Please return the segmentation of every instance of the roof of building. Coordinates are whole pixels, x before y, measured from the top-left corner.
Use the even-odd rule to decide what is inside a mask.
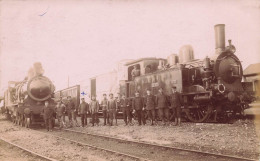
[[[147,58],[142,58],[131,61],[128,62],[124,65],[130,65],[141,61],[148,60],[165,60],[167,59],[153,57],[145,57]]]
[[[260,63],[255,63],[257,64],[251,64],[244,70],[243,74],[246,76],[255,75],[260,74]]]

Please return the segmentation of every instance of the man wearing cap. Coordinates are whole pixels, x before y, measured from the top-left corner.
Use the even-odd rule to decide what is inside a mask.
[[[45,125],[48,132],[50,130],[51,132],[53,128],[52,126],[52,122],[54,111],[52,107],[50,106],[48,101],[45,101],[45,105],[43,109],[44,118],[45,122]]]
[[[113,97],[113,94],[111,93],[110,92],[109,97],[110,97],[108,101],[108,105],[109,119],[110,122],[109,123],[110,126],[113,126],[113,120],[116,119],[116,126],[117,124],[116,114],[117,112],[117,105],[116,101]]]
[[[102,99],[101,104],[104,120],[104,126],[108,123],[109,123],[108,107],[108,102],[107,95],[105,94],[103,94],[103,101]]]
[[[144,99],[145,108],[147,111],[148,116],[151,121],[151,125],[154,125],[155,115],[155,96],[151,94],[151,90],[149,89],[147,89],[147,94],[145,98]]]
[[[79,114],[81,117],[81,125],[83,128],[86,124],[87,126],[87,114],[89,110],[89,108],[88,103],[86,103],[84,98],[81,98],[81,104],[79,106]]]
[[[89,106],[90,111],[92,118],[92,125],[93,127],[95,122],[98,126],[98,117],[99,103],[96,99],[96,96],[93,95],[91,98],[92,98],[90,103]]]
[[[122,96],[122,100],[121,98],[120,103],[121,111],[122,111],[125,124],[126,125],[128,125],[128,123],[131,123],[131,112],[130,114],[131,109],[129,108],[131,108],[129,98],[128,100],[124,94]]]
[[[68,96],[67,98],[68,100],[67,104],[67,108],[66,111],[67,111],[70,124],[70,127],[74,126],[73,125],[72,118],[75,123],[77,127],[78,125],[76,117],[76,110],[74,102],[71,97],[72,96]]]
[[[65,116],[65,105],[60,102],[62,101],[59,101],[56,106],[55,108],[56,110],[56,114],[59,124],[59,129],[60,129],[64,126],[65,122],[63,122],[63,116]]]
[[[175,125],[180,125],[181,123],[181,108],[182,100],[181,95],[178,91],[177,93],[177,89],[176,86],[173,86],[172,89],[172,93],[170,97],[171,107],[173,109],[175,118]]]
[[[156,97],[156,103],[158,111],[158,114],[160,118],[163,122],[164,125],[166,121],[165,120],[165,116],[168,122],[169,120],[169,102],[167,97],[163,92],[163,90],[160,86],[159,91],[159,92]]]
[[[135,114],[136,113],[139,125],[140,127],[141,125],[142,121],[144,126],[146,124],[144,112],[144,107],[143,98],[141,97],[140,96],[139,92],[137,92],[136,91],[135,96],[132,102],[132,106],[134,110]]]

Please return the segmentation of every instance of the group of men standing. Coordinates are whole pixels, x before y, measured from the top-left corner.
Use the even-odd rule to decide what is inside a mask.
[[[173,116],[175,119],[175,125],[180,125],[181,121],[181,111],[182,101],[180,93],[177,91],[175,86],[172,87],[172,94],[169,96],[163,93],[163,89],[160,87],[158,95],[152,95],[150,89],[147,89],[145,97],[141,97],[139,92],[135,92],[135,97],[131,99],[128,98],[123,94],[121,98],[115,98],[111,92],[108,99],[106,94],[103,94],[103,98],[100,103],[97,101],[95,96],[91,96],[91,100],[88,104],[83,97],[81,99],[81,103],[77,108],[70,95],[69,97],[68,95],[66,104],[63,104],[62,100],[59,101],[55,107],[54,111],[49,109],[48,102],[45,102],[44,113],[45,121],[47,130],[52,129],[51,121],[51,115],[56,112],[56,116],[58,120],[60,127],[61,128],[65,126],[65,112],[67,113],[69,120],[69,126],[72,127],[74,123],[76,127],[79,126],[76,118],[78,114],[81,118],[81,126],[83,127],[88,124],[87,115],[90,115],[92,119],[91,120],[92,126],[99,124],[98,115],[99,108],[101,107],[103,114],[104,121],[104,125],[111,125],[109,126],[117,125],[117,115],[119,110],[122,111],[124,121],[125,125],[132,124],[132,118],[133,114],[137,117],[138,125],[146,125],[146,113],[151,122],[151,126],[158,122],[157,121],[156,112],[160,120],[165,124],[167,124]]]
[[[156,95],[152,95],[150,89],[147,89],[146,97],[141,97],[139,92],[135,92],[135,97],[131,99],[127,97],[123,94],[121,98],[115,98],[111,92],[108,99],[106,94],[103,94],[103,99],[99,102],[103,113],[104,122],[103,120],[104,125],[111,125],[109,126],[117,125],[117,120],[118,110],[122,111],[124,121],[126,126],[127,124],[133,125],[132,120],[133,114],[135,115],[138,121],[138,125],[146,124],[146,115],[151,121],[151,125],[157,124],[157,119],[156,114],[158,114],[159,119],[162,120],[163,124],[167,124],[174,116],[175,120],[175,125],[180,125],[181,121],[181,111],[182,101],[181,94],[177,90],[176,85],[171,88],[172,92],[173,93],[169,96],[163,93],[163,88],[159,88],[159,93]],[[96,122],[98,125],[98,118],[97,113],[98,115],[99,104],[97,101],[95,96],[92,96],[91,102],[89,104],[90,113],[92,117],[92,127]],[[83,97],[82,102],[79,107],[79,110],[82,111],[83,106],[87,106],[87,102],[86,104]],[[82,122],[86,116],[81,116]],[[83,121],[82,123],[83,127],[84,125]]]
[[[146,123],[145,112],[145,110],[148,116],[148,117],[151,121],[151,125],[155,125],[154,124],[155,121],[157,124],[156,114],[156,110],[160,120],[162,120],[163,124],[165,124],[170,121],[171,117],[175,117],[175,124],[173,125],[180,125],[181,123],[181,111],[182,101],[180,93],[178,92],[177,91],[175,86],[173,86],[172,89],[172,94],[169,96],[163,93],[163,89],[159,87],[159,92],[156,96],[152,95],[150,89],[147,89],[147,94],[144,98],[140,97],[139,91],[135,93],[135,97],[132,104],[133,108],[133,112],[135,112],[140,126],[143,122],[144,126]]]

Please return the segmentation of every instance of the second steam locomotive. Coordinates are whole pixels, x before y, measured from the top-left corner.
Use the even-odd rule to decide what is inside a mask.
[[[248,83],[242,82],[243,72],[241,62],[235,54],[236,49],[234,45],[232,45],[230,39],[228,47],[225,44],[225,24],[215,25],[215,54],[204,59],[194,59],[193,51],[192,47],[188,45],[184,46],[180,49],[179,55],[173,54],[166,59],[150,58],[144,58],[120,64],[119,65],[114,84],[118,84],[117,89],[112,91],[110,86],[105,89],[101,89],[102,85],[102,81],[99,81],[99,76],[91,78],[91,95],[97,95],[99,98],[104,92],[108,92],[124,94],[130,98],[134,97],[134,92],[139,91],[141,95],[145,96],[145,91],[149,88],[155,96],[158,92],[158,88],[162,87],[165,94],[170,95],[172,86],[176,86],[179,91],[181,92],[183,100],[183,106],[182,110],[185,114],[186,118],[193,122],[205,122],[210,118],[218,122],[223,121],[236,114],[241,112],[248,107],[248,103],[250,102],[249,95],[247,91]]]
[[[24,126],[29,127],[33,124],[38,123],[44,123],[42,112],[44,105],[44,101],[48,100],[52,106],[54,102],[52,98],[55,88],[52,82],[47,77],[43,76],[43,71],[41,63],[35,63],[33,67],[29,70],[28,75],[23,81],[18,82],[10,81],[8,88],[5,92],[4,97],[4,108],[6,115],[12,119],[14,123]]]

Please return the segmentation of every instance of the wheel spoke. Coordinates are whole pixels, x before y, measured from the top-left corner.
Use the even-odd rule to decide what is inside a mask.
[[[193,122],[204,122],[208,119],[210,111],[214,108],[212,108],[209,106],[204,106],[206,107],[202,107],[197,109],[191,109],[186,112],[186,114],[189,120]]]

